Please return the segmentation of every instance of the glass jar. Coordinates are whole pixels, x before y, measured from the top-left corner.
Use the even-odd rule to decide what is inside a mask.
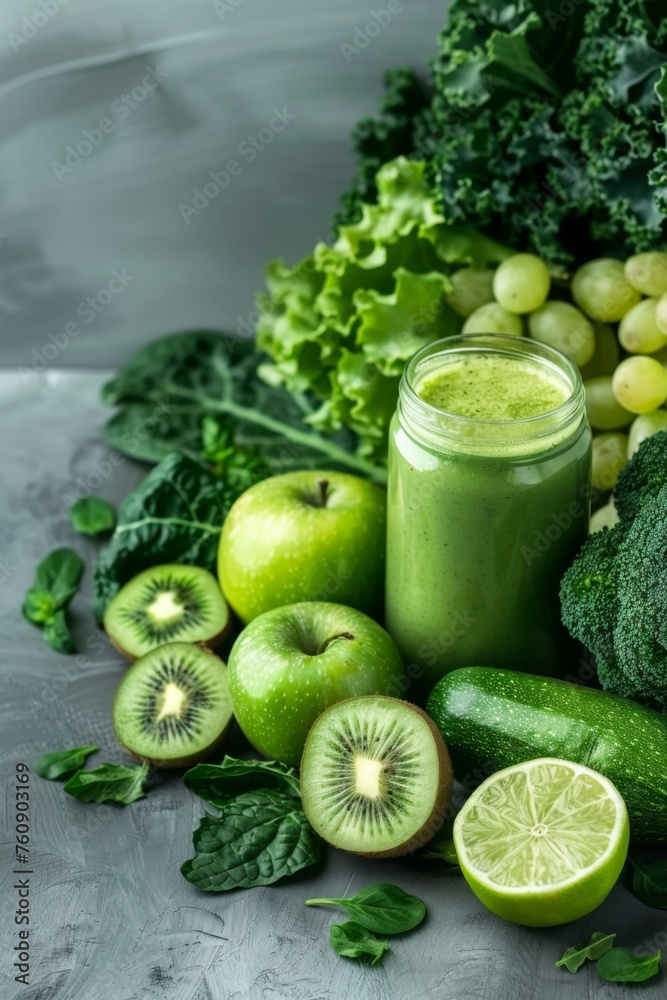
[[[423,696],[445,672],[464,665],[494,666],[558,675],[565,645],[558,595],[560,579],[588,532],[591,435],[585,412],[585,395],[579,369],[557,350],[524,338],[491,334],[449,337],[421,349],[406,366],[400,385],[398,406],[390,430],[389,452],[386,625],[404,656],[410,677],[417,678]],[[538,366],[546,377],[562,381],[562,405],[538,416],[499,420],[480,419],[448,413],[424,401],[416,389],[450,362],[460,363],[481,352],[487,358],[504,357],[520,367],[524,376]]]

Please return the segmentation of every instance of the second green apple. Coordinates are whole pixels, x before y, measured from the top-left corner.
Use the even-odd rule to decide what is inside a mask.
[[[333,471],[307,471],[282,474],[259,482],[244,493],[233,505],[223,525],[218,558],[218,576],[224,596],[245,624],[268,610],[302,601],[331,601],[371,613],[381,609],[384,583],[386,515],[386,492],[382,487],[356,476]]]

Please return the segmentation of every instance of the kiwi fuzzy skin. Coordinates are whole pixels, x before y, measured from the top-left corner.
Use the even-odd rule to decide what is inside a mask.
[[[329,841],[322,835],[322,839],[336,849],[362,857],[379,859],[400,857],[409,854],[423,846],[435,836],[442,826],[451,797],[453,785],[453,769],[448,749],[438,728],[425,711],[411,702],[382,695],[368,695],[342,701],[354,700],[363,697],[392,702],[409,706],[427,722],[435,743],[438,755],[439,775],[439,791],[431,814],[419,830],[414,833],[412,837],[393,848],[384,851],[372,852],[354,852],[348,851]],[[307,750],[310,739],[310,732],[304,747],[304,757]],[[323,715],[336,706],[332,704]]]
[[[227,605],[227,620],[221,631],[214,636],[204,640],[198,640],[195,644],[211,650],[215,649],[226,638],[230,631],[233,623],[231,609]],[[131,663],[133,663],[141,657],[131,653],[122,647],[112,634],[105,629],[105,632],[112,646],[120,655]],[[152,648],[156,648],[165,643],[161,643]]]

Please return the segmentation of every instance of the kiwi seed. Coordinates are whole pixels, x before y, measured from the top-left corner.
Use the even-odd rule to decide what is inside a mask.
[[[231,625],[231,615],[214,575],[201,567],[172,564],[153,567],[139,574],[126,584],[110,602],[104,615],[104,625],[111,641],[122,655],[132,660],[163,644],[176,641],[199,642],[214,647],[221,641]]]
[[[223,661],[202,646],[177,641],[155,649],[136,661],[125,674],[116,694],[113,709],[114,726],[119,740],[134,755],[159,767],[183,767],[203,759],[222,741],[232,720],[232,705],[227,682],[227,669]]]
[[[348,699],[331,707],[316,720],[307,738],[301,765],[301,787],[304,810],[313,828],[332,846],[360,855],[372,857],[395,857],[414,851],[433,837],[441,827],[452,790],[452,771],[448,751],[436,726],[422,710],[404,701],[387,697],[370,695]]]

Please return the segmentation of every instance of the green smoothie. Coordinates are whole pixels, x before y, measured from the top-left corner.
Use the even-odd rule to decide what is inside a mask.
[[[405,370],[397,414],[391,428],[389,468],[386,623],[424,694],[443,673],[464,665],[490,665],[552,674],[559,673],[564,633],[560,624],[558,593],[560,578],[587,534],[590,433],[585,416],[581,379],[575,367],[557,352],[521,338],[481,335],[444,340],[420,353]]]

